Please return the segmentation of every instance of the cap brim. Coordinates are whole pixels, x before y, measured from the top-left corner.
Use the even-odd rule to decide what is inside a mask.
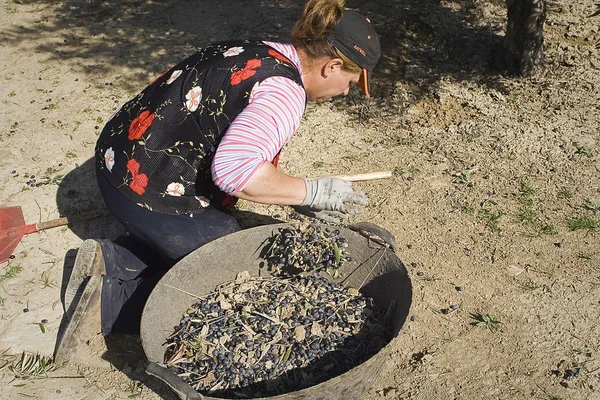
[[[360,75],[358,83],[359,88],[363,91],[365,97],[370,98],[369,86],[371,75],[370,71],[363,69]]]

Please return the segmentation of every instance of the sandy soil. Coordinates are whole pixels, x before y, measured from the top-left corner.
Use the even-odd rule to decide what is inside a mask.
[[[547,71],[544,75],[529,79],[507,79],[488,71],[488,52],[504,33],[506,11],[501,1],[374,0],[348,3],[370,15],[382,37],[384,55],[375,75],[374,99],[366,100],[354,91],[346,98],[310,106],[299,132],[284,149],[281,166],[288,173],[304,177],[383,170],[395,171],[393,178],[357,184],[370,198],[369,208],[351,221],[371,221],[393,232],[399,244],[398,255],[408,267],[415,288],[410,320],[403,329],[398,347],[367,399],[600,399],[600,245],[596,231],[600,215],[600,63],[598,52],[600,17],[588,18],[596,9],[593,1],[553,0],[546,24]],[[301,8],[300,2],[238,0],[174,1],[70,1],[0,0],[0,101],[0,205],[21,205],[26,222],[33,223],[101,208],[90,160],[99,130],[117,108],[167,68],[208,42],[230,38],[261,38],[284,41]],[[112,353],[90,357],[88,365],[69,365],[40,378],[16,379],[9,366],[22,351],[51,356],[63,317],[61,293],[79,245],[85,238],[115,238],[122,230],[112,218],[102,218],[24,236],[14,252],[14,259],[0,266],[0,310],[1,398],[74,399],[176,398],[162,383],[144,375],[142,350],[136,340],[115,338],[109,344]],[[242,220],[248,227],[270,217],[285,220],[290,209],[241,203],[241,210],[259,214]],[[497,330],[475,325],[479,314],[498,320]]]

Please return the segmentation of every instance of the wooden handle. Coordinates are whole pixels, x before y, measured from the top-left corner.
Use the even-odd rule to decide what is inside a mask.
[[[79,215],[68,217],[63,217],[56,219],[36,224],[37,231],[67,225],[71,223],[79,222],[109,216],[110,212],[107,210],[97,210],[91,212]]]
[[[383,179],[392,177],[392,171],[378,171],[380,172],[375,172],[360,174],[348,175],[332,176],[335,178],[341,179],[353,182],[358,181],[372,180]]]

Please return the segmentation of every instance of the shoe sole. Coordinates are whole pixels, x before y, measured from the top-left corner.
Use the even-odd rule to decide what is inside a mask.
[[[96,275],[101,275],[105,273],[105,267],[100,244],[96,240],[89,239],[84,241],[78,250],[73,268],[65,291],[64,308],[68,319],[70,320],[78,304],[90,277]]]
[[[74,358],[78,351],[78,347],[89,344],[85,342],[92,339],[94,335],[100,333],[100,323],[97,324],[97,330],[93,326],[93,319],[97,318],[100,322],[100,313],[102,281],[102,276],[92,276],[87,283],[74,313],[68,324],[66,329],[55,352],[54,361],[59,366],[64,364]],[[93,330],[90,332],[84,332],[87,330]],[[86,339],[86,333],[90,337]]]

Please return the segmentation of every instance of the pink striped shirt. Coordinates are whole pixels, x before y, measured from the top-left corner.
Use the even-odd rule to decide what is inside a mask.
[[[288,78],[282,77],[272,77],[264,80],[253,91],[249,104],[233,121],[219,144],[212,163],[211,172],[213,181],[224,192],[230,194],[243,190],[254,174],[265,162],[271,162],[287,141],[291,138],[298,128],[305,110],[306,96],[304,89]],[[303,80],[303,75],[298,54],[292,45],[272,42],[264,42],[289,58],[298,69]]]

